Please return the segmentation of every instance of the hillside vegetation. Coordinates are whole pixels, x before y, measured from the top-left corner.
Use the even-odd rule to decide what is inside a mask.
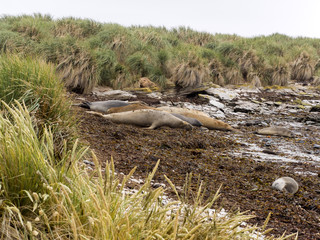
[[[320,39],[302,38],[292,38],[285,35],[276,34],[251,38],[243,38],[236,35],[212,34],[196,31],[183,27],[168,30],[164,27],[142,27],[138,26],[126,27],[116,24],[107,23],[103,24],[87,19],[65,18],[54,21],[51,16],[36,14],[32,16],[3,16],[0,20],[0,51],[5,52],[12,52],[40,57],[53,64],[69,89],[81,93],[89,93],[95,85],[103,85],[115,88],[135,87],[141,77],[147,77],[164,89],[168,83],[175,83],[177,88],[193,88],[211,82],[221,85],[232,84],[251,84],[255,86],[278,85],[286,86],[290,79],[319,85],[320,68]]]

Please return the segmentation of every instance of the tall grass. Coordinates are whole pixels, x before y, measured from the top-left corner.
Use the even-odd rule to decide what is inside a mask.
[[[320,57],[319,40],[301,37],[295,38],[276,33],[269,36],[262,36],[251,38],[245,38],[235,35],[217,34],[213,35],[205,32],[198,32],[189,28],[181,27],[173,29],[167,29],[163,27],[141,26],[124,27],[120,25],[111,23],[98,23],[88,19],[66,18],[55,20],[46,15],[34,14],[36,15],[6,16],[0,17],[0,49],[5,52],[17,51],[23,53],[42,57],[47,61],[57,65],[62,78],[70,90],[82,93],[90,93],[96,84],[107,85],[116,88],[135,86],[140,77],[147,77],[165,87],[171,80],[174,70],[177,66],[189,61],[189,54],[199,59],[199,63],[207,68],[213,60],[219,63],[221,71],[217,77],[209,78],[214,82],[223,84],[223,79],[228,83],[249,83],[248,74],[258,74],[262,85],[273,84],[272,75],[277,75],[279,62],[288,64],[289,75],[282,82],[297,80],[309,83],[315,77],[319,76],[319,72],[314,68]],[[304,52],[309,58],[297,65],[300,55]],[[123,71],[119,74],[115,69],[120,65]],[[106,64],[106,58],[101,56],[106,54],[110,55]],[[165,64],[162,60],[163,53],[165,53]]]
[[[94,154],[91,158],[95,163],[96,169],[90,174],[78,164],[84,156],[88,157],[88,149],[79,147],[76,142],[71,150],[66,149],[59,165],[54,164],[55,158],[53,151],[53,136],[50,128],[45,127],[43,136],[38,138],[34,115],[28,111],[27,107],[16,102],[16,106],[11,107],[3,102],[4,108],[4,114],[0,115],[0,151],[0,171],[1,223],[0,234],[2,239],[253,239],[257,230],[265,231],[261,228],[248,226],[240,228],[240,224],[252,217],[239,213],[233,213],[223,217],[218,217],[218,212],[212,213],[208,212],[218,197],[218,192],[207,201],[203,201],[202,182],[198,187],[198,191],[194,193],[194,204],[187,204],[184,197],[177,195],[177,201],[165,201],[164,191],[161,187],[154,190],[150,189],[150,184],[159,163],[154,167],[153,172],[146,178],[145,183],[140,189],[129,194],[125,188],[127,180],[134,174],[134,169],[121,181],[116,177],[113,163],[106,163],[104,174]],[[185,192],[189,193],[190,182],[186,181]],[[177,193],[173,184],[168,178],[168,182]]]
[[[44,126],[48,125],[52,126],[56,148],[56,154],[61,154],[64,140],[68,138],[73,138],[73,127],[75,124],[75,119],[70,115],[71,103],[66,97],[66,92],[64,86],[58,78],[56,74],[54,65],[46,63],[45,61],[29,57],[20,57],[16,55],[0,55],[0,98],[4,101],[9,104],[16,100],[20,102],[24,102],[28,108],[34,112],[37,119],[37,124],[39,128],[39,134],[41,134]]]

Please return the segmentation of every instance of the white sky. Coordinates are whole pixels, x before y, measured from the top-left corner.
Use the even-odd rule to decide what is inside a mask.
[[[40,13],[45,14],[49,14],[55,18],[69,17],[88,18],[104,23],[117,23],[125,26],[140,25],[164,26],[168,28],[183,26],[190,27],[195,30],[213,33],[235,34],[246,37],[262,35],[268,35],[274,33],[280,33],[295,37],[300,36],[307,37],[320,38],[320,0],[204,0],[103,0],[55,0],[51,1],[41,0],[2,0],[0,6],[0,15],[14,15]]]

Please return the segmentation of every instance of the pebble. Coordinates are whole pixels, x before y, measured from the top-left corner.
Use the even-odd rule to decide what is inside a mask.
[[[88,165],[95,166],[95,164],[91,161],[87,160],[83,160],[83,164],[84,163]]]
[[[313,148],[317,149],[320,149],[320,145],[316,144],[315,145],[314,143]]]

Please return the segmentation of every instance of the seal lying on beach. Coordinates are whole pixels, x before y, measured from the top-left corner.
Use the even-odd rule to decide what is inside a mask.
[[[169,113],[172,115],[186,122],[187,122],[193,126],[200,127],[202,126],[202,123],[198,120],[194,118],[188,117],[180,114],[174,113]]]
[[[163,111],[172,112],[170,113],[175,113],[183,115],[187,116],[184,114],[189,113],[203,116],[210,117],[209,115],[203,112],[192,109],[182,108],[177,107],[173,107],[163,106],[164,107],[160,107],[156,108],[159,109]]]
[[[107,100],[109,101],[104,101],[88,102],[90,101],[82,102],[82,103],[77,106],[79,106],[83,108],[89,109],[93,111],[97,111],[99,112],[106,113],[110,108],[117,107],[126,106],[130,104],[126,101],[116,100]]]
[[[117,113],[131,111],[139,110],[144,109],[149,109],[153,110],[162,111],[162,109],[154,108],[143,104],[137,103],[133,103],[135,104],[126,105],[128,106],[116,107],[111,108],[106,112],[109,114],[113,113]],[[180,114],[170,112],[170,114],[182,120],[191,124],[191,125],[199,127],[202,126],[201,122],[196,119],[184,116]]]
[[[257,134],[266,135],[272,135],[288,137],[294,137],[294,134],[289,130],[285,128],[281,127],[269,127],[261,129],[260,129],[256,132]]]
[[[299,187],[298,184],[293,178],[289,177],[283,177],[279,178],[273,182],[272,187],[273,188],[278,190],[283,191],[294,194],[295,193],[297,192]]]
[[[151,109],[155,110],[157,109],[143,104],[137,103],[133,103],[135,104],[131,104],[123,106],[109,108],[107,111],[108,114],[114,113],[118,113],[122,112],[138,110],[145,109]]]
[[[198,120],[202,125],[203,126],[211,130],[215,130],[234,131],[238,131],[230,126],[230,125],[220,120],[214,119],[210,117],[207,116],[207,114],[199,111],[182,108],[172,107],[160,107],[159,109],[167,111],[173,113],[181,114],[181,115]]]
[[[155,129],[163,126],[167,126],[173,128],[181,128],[191,130],[192,126],[188,123],[178,118],[167,112],[163,111],[158,111],[150,109],[141,109],[143,110],[130,111],[118,113],[114,113],[105,115],[97,112],[93,112],[89,111],[89,113],[101,116],[115,123],[125,124],[129,124],[144,127],[148,127],[148,129]]]

